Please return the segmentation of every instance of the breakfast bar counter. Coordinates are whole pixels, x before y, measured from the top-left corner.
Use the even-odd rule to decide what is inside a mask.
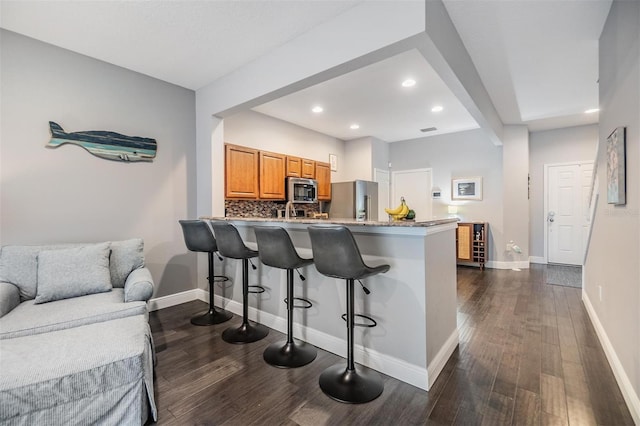
[[[372,292],[368,295],[356,285],[356,312],[374,318],[378,325],[374,328],[356,327],[354,361],[425,390],[430,388],[458,344],[457,323],[455,230],[457,226],[457,219],[446,219],[423,222],[380,222],[348,220],[217,217],[203,217],[204,220],[225,220],[235,225],[248,246],[256,248],[253,227],[260,225],[281,226],[287,230],[297,250],[302,257],[313,257],[307,227],[311,225],[324,226],[344,225],[350,229],[359,247],[365,263],[373,266],[385,263],[390,265],[390,271],[366,279],[363,284]],[[345,357],[345,323],[340,317],[345,311],[345,281],[321,275],[311,264],[300,271],[307,279],[302,283],[296,276],[295,283],[296,297],[302,297],[314,303],[310,309],[296,309],[294,315],[294,336],[318,347]],[[267,291],[250,297],[250,318],[273,329],[286,332],[286,271],[262,265],[256,258],[257,271],[250,271],[249,285],[262,285]],[[241,313],[241,262],[226,258],[221,266],[216,265],[216,271],[229,277],[235,285],[226,287],[216,297],[216,303],[235,313]]]

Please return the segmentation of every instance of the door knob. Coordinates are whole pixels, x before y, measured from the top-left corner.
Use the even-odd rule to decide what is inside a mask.
[[[548,214],[548,221],[552,223],[553,221],[554,223],[555,212],[551,211],[549,211]]]

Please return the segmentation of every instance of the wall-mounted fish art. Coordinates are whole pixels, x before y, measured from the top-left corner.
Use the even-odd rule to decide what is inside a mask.
[[[128,136],[113,132],[105,131],[87,131],[67,133],[57,123],[49,121],[51,135],[51,139],[46,146],[54,148],[67,143],[78,145],[84,148],[90,153],[98,157],[106,159],[126,162],[153,161],[156,155],[157,145],[156,140],[149,138]]]

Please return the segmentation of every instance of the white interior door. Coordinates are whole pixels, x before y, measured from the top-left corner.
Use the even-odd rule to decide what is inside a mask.
[[[392,186],[390,205],[389,207],[393,208],[400,204],[401,197],[404,197],[410,209],[414,210],[416,214],[415,221],[424,221],[432,219],[431,191],[432,173],[431,169],[413,169],[415,170],[393,171],[391,175],[391,188]]]
[[[374,181],[378,183],[378,220],[383,221],[387,219],[387,215],[384,209],[390,206],[390,176],[389,171],[375,168],[374,171]]]
[[[588,235],[589,219],[589,194],[593,169],[593,163],[577,163],[546,166],[547,172],[546,198],[547,202],[546,215],[548,262],[575,265],[581,265]]]

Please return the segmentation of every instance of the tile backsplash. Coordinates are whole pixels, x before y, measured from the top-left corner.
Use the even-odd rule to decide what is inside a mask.
[[[286,202],[243,200],[225,200],[225,217],[238,217],[249,218],[254,217],[265,218],[276,217],[276,211],[285,208]],[[305,210],[305,217],[319,212],[319,203],[312,203],[310,204],[303,203],[299,204],[295,204],[295,210]]]

